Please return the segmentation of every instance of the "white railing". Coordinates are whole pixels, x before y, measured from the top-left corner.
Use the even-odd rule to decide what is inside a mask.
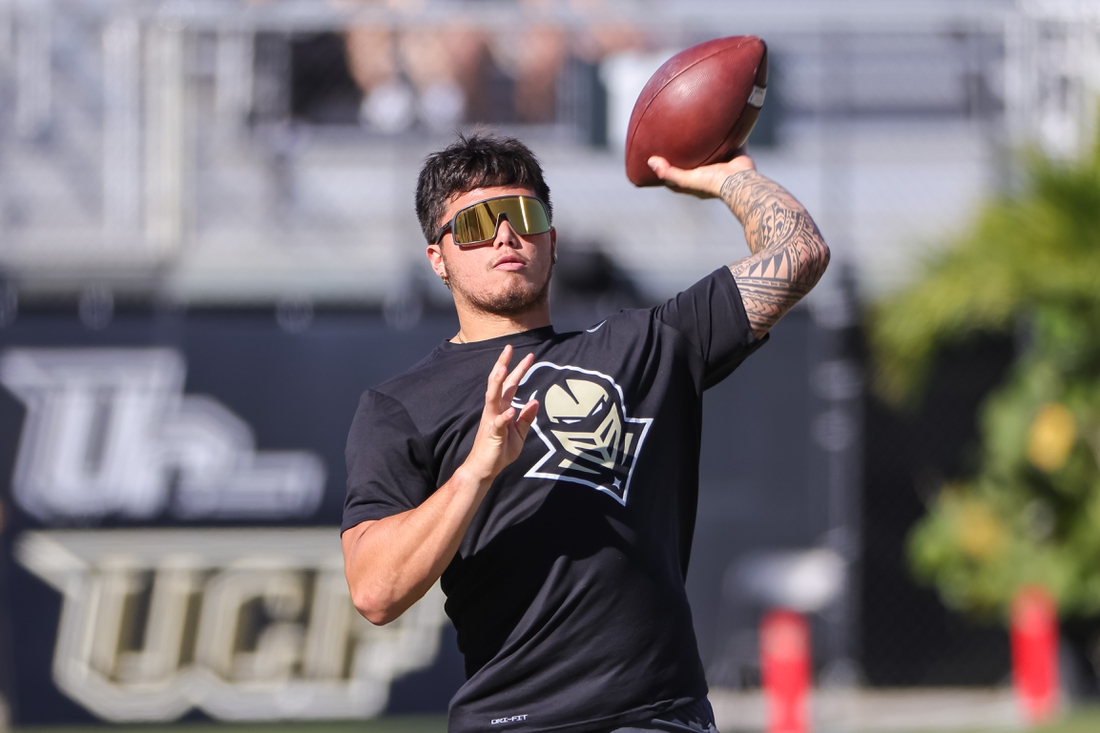
[[[1081,154],[1095,144],[1098,130],[1097,122],[1100,111],[1100,4],[1086,0],[1021,0],[1016,11],[1009,16],[1006,35],[1006,61],[1005,65],[1007,118],[1013,140],[1019,143],[1037,143],[1049,153],[1063,157]]]

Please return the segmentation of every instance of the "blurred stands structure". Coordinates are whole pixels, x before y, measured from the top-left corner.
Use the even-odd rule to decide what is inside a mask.
[[[1080,0],[1021,0],[1017,11],[1008,16],[1006,28],[1005,97],[1007,108],[1006,122],[1012,139],[1021,142],[1037,143],[1050,154],[1066,157],[1086,152],[1096,140],[1100,93],[1100,5]]]
[[[558,202],[558,226],[566,244],[603,247],[652,298],[673,292],[696,277],[699,262],[720,263],[730,255],[728,216],[719,205],[702,208],[626,184],[618,154],[632,100],[649,73],[675,50],[715,35],[753,33],[769,41],[775,68],[769,99],[772,113],[751,142],[765,171],[783,181],[815,211],[839,258],[855,267],[861,287],[874,292],[903,277],[907,253],[949,227],[973,199],[997,181],[996,158],[1003,143],[1000,92],[1008,0],[956,2],[628,2],[328,2],[213,0],[152,3],[69,0],[30,3],[0,2],[0,72],[6,112],[0,132],[0,263],[23,298],[97,290],[190,303],[265,303],[284,299],[375,304],[416,292],[438,300],[445,291],[422,285],[420,240],[411,211],[411,193],[420,157],[446,141],[453,128],[482,120],[519,133],[543,155]]]
[[[915,630],[912,582],[901,577],[903,533],[922,509],[916,492],[891,494],[924,460],[879,450],[886,434],[915,452],[904,432],[876,431],[883,418],[862,410],[862,380],[851,343],[860,308],[853,298],[886,292],[910,276],[912,262],[960,223],[975,201],[1011,180],[1007,151],[1032,138],[1066,154],[1088,140],[1097,118],[1090,102],[1100,83],[1100,16],[1094,3],[997,0],[556,0],[540,2],[293,0],[0,0],[0,327],[38,304],[79,303],[80,318],[91,330],[106,326],[117,303],[271,308],[288,333],[308,327],[314,307],[380,308],[391,327],[407,329],[449,297],[422,262],[423,241],[411,205],[421,157],[449,142],[453,130],[483,123],[524,138],[545,161],[563,250],[557,297],[564,303],[653,302],[742,253],[735,224],[723,206],[629,186],[621,169],[622,140],[633,99],[652,71],[675,51],[708,38],[745,33],[768,40],[772,71],[765,113],[749,144],[760,168],[807,203],[832,246],[835,265],[790,327],[804,343],[813,476],[805,481],[822,495],[819,547],[799,547],[806,555],[742,557],[703,594],[723,620],[699,623],[712,681],[723,686],[753,686],[753,605],[773,601],[775,588],[754,588],[752,567],[808,561],[834,579],[830,588],[795,589],[822,618],[832,681],[840,684],[995,683],[1005,667],[999,637],[984,636],[959,652],[985,657],[951,672],[922,657],[959,641],[959,628],[926,593],[920,605],[940,626]],[[948,419],[957,419],[997,368],[942,397]],[[967,423],[952,431],[928,422],[950,464],[966,439]],[[873,422],[869,459],[860,458],[862,419]],[[727,540],[701,516],[699,543]]]

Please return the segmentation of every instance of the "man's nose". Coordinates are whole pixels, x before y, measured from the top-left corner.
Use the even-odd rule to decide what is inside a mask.
[[[502,213],[498,220],[497,230],[494,242],[494,247],[507,246],[515,247],[520,245],[520,237],[512,227],[506,215]]]

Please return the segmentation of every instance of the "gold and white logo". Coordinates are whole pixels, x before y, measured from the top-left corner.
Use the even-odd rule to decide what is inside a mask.
[[[34,531],[21,534],[14,553],[21,564],[62,594],[62,608],[53,662],[53,680],[63,693],[104,720],[118,722],[171,721],[196,708],[221,720],[338,719],[372,717],[385,709],[392,681],[412,671],[429,667],[436,659],[445,618],[439,584],[398,619],[384,627],[374,627],[357,614],[349,598],[336,528],[87,530]]]
[[[548,362],[541,362],[533,365],[522,380],[513,403],[518,407],[535,398],[541,402],[533,428],[549,451],[526,473],[525,477],[567,481],[592,487],[612,497],[625,506],[635,465],[652,420],[648,418],[633,418],[627,415],[622,390],[609,375],[572,366],[561,366]]]
[[[27,411],[12,482],[14,499],[22,509],[42,522],[89,522],[112,516],[140,520],[170,514],[182,519],[229,518],[273,519],[310,516],[322,498],[326,468],[317,453],[304,450],[258,451],[251,426],[221,403],[206,395],[184,395],[185,360],[177,350],[162,348],[14,348],[0,353],[0,384],[25,404]]]

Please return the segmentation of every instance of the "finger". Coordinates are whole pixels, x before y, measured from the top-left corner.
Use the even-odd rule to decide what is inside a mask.
[[[507,376],[507,369],[512,353],[512,345],[507,345],[502,351],[488,377],[485,399],[487,409],[491,410],[494,414],[498,414],[500,409],[500,399],[503,383]]]
[[[534,354],[530,353],[523,358],[512,371],[503,385],[505,389],[519,384],[523,377],[534,361]]]
[[[513,421],[516,415],[516,408],[510,407],[493,418],[492,425],[494,432],[502,436],[507,430],[508,425]]]
[[[516,429],[521,439],[525,439],[537,415],[539,404],[537,400],[530,400],[520,411],[516,423]]]
[[[508,343],[502,350],[496,362],[496,366],[500,366],[506,369],[511,360],[513,349],[512,345]]]
[[[532,364],[534,360],[534,354],[529,354],[524,357],[510,374],[504,382],[502,390],[502,402],[506,403],[510,403],[517,389],[525,374]]]

